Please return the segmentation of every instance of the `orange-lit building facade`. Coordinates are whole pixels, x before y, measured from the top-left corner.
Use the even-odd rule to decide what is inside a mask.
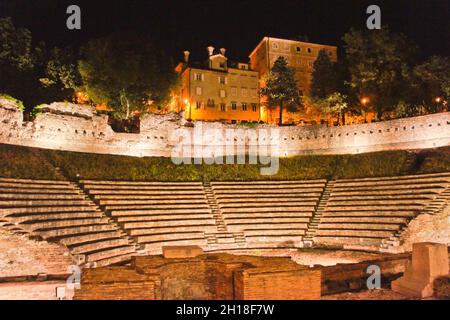
[[[221,121],[231,123],[244,122],[257,122],[261,120],[259,90],[259,77],[258,72],[251,69],[248,63],[230,63],[225,54],[225,49],[220,49],[220,53],[215,53],[213,47],[208,47],[208,57],[205,63],[189,63],[189,52],[185,51],[185,61],[177,66],[176,70],[181,75],[182,81],[182,87],[178,104],[179,111],[184,111],[184,114],[187,119],[210,121]]]
[[[292,40],[269,37],[264,37],[256,47],[250,54],[250,64],[252,69],[258,71],[261,80],[268,74],[274,63],[280,56],[284,57],[290,67],[294,68],[299,91],[301,95],[308,94],[310,90],[314,60],[316,60],[320,50],[325,49],[330,57],[331,61],[337,62],[337,46],[332,46],[312,43]],[[288,112],[287,110],[283,112],[283,123],[307,124],[318,123],[325,121],[330,121],[330,119],[323,119],[321,114],[316,114],[313,109],[307,107],[301,112]],[[261,101],[262,109],[263,121],[271,123],[278,123],[279,119],[279,110],[276,108],[268,108],[263,101]],[[259,86],[265,86],[262,81]]]

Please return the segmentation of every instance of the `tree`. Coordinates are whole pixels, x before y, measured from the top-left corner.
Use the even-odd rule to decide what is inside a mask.
[[[300,99],[297,82],[295,78],[295,73],[294,69],[289,67],[287,62],[284,57],[279,57],[275,62],[271,70],[265,79],[265,86],[261,92],[268,98],[268,104],[270,108],[279,107],[279,125],[282,126],[282,120],[283,108],[285,104],[290,110],[294,111],[300,103]]]
[[[11,95],[22,100],[28,105],[31,100],[31,94],[34,89],[32,85],[35,60],[33,55],[32,40],[31,32],[24,28],[16,28],[10,18],[2,18],[0,22],[0,91]]]
[[[428,112],[435,112],[442,108],[442,105],[435,100],[438,98],[444,101],[448,101],[450,98],[450,58],[437,56],[432,56],[425,62],[414,67],[411,73],[411,95],[414,99],[414,102],[423,106]]]
[[[99,104],[106,104],[114,109],[117,117],[128,119],[133,111],[138,111],[142,112],[148,109],[147,102],[151,100],[156,105],[164,105],[170,98],[171,89],[179,84],[179,79],[169,58],[152,45],[151,40],[146,37],[137,35],[133,33],[124,33],[93,40],[83,47],[81,53],[83,58],[79,63],[78,67],[83,83],[84,90],[92,101]]]
[[[372,104],[375,108],[379,120],[385,111],[390,111],[401,100],[405,98],[401,95],[405,92],[404,88],[407,84],[405,75],[414,58],[415,46],[411,43],[401,34],[392,34],[386,26],[380,30],[367,30],[363,32],[352,30],[343,36],[343,40],[349,68],[350,78],[349,83],[353,90],[355,90],[358,97],[369,96]]]
[[[311,97],[323,99],[327,97],[333,93],[337,91],[338,83],[338,77],[336,64],[331,61],[329,55],[325,49],[320,50],[317,58],[314,63],[313,67],[311,87]]]
[[[342,120],[342,124],[345,124],[345,113],[348,108],[348,103],[346,102],[347,98],[346,96],[338,92],[334,92],[324,99],[318,98],[313,98],[312,102],[316,107],[322,114],[339,116],[337,117]]]
[[[65,52],[64,50],[56,49],[49,53],[44,42],[39,42],[34,48],[31,32],[24,28],[19,28],[15,26],[10,18],[0,19],[0,91],[23,100],[27,111],[31,111],[35,105],[43,103],[67,98],[69,94],[62,94],[62,90],[68,86],[67,77],[67,72],[60,72],[67,68],[59,56],[59,52]],[[72,70],[75,68],[73,60],[72,63]]]
[[[395,107],[394,110],[395,116],[398,118],[408,117],[415,116],[419,115],[421,112],[421,107],[417,105],[411,104],[404,101],[400,101]]]
[[[77,64],[78,62],[74,52],[71,48],[59,49],[61,48],[53,48],[49,53],[45,61],[43,73],[44,75],[39,79],[44,88],[51,90],[53,90],[57,100],[71,96],[73,96],[75,91],[81,87],[81,77],[78,71]]]

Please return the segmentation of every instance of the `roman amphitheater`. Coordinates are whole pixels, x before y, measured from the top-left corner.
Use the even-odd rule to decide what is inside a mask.
[[[276,127],[265,125],[254,127],[213,123],[187,123],[178,115],[146,116],[141,120],[139,134],[118,133],[111,130],[106,116],[98,115],[90,107],[61,103],[47,104],[33,122],[24,122],[22,113],[14,102],[0,98],[0,299],[360,299],[382,299],[449,298],[448,247],[450,240],[450,112],[381,122],[340,127]],[[180,130],[193,136],[182,147],[194,151],[193,158],[224,156],[239,155],[239,141],[246,151],[255,145],[275,151],[280,158],[279,171],[273,175],[262,175],[248,164],[220,165],[209,166],[200,164],[174,166],[171,160]],[[204,132],[234,130],[232,135],[214,144],[216,154],[204,153],[211,145],[207,140],[197,139],[199,127]],[[367,285],[374,266],[380,270],[380,284],[375,291]],[[277,130],[277,141],[252,134],[258,130]]]

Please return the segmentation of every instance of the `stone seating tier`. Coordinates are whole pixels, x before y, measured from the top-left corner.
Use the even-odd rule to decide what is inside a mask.
[[[104,265],[113,262],[117,263],[129,261],[135,252],[135,248],[119,229],[117,225],[111,223],[110,219],[72,183],[67,181],[62,181],[19,179],[0,179],[0,216],[7,224],[14,226],[13,230],[50,241],[56,241],[68,247],[71,253],[79,263],[88,266]]]
[[[163,245],[198,245],[205,250],[251,248],[290,247],[301,247],[307,236],[317,244],[378,248],[383,240],[395,237],[410,221],[427,207],[436,203],[436,198],[450,187],[450,173],[392,177],[335,180],[328,184],[326,180],[290,181],[212,182],[205,184],[198,182],[157,182],[80,180],[79,187],[68,181],[34,180],[0,178],[0,217],[2,225],[8,225],[21,232],[51,241],[57,241],[69,247],[71,253],[87,266],[99,266],[128,261],[136,253],[135,244],[139,245],[149,253],[159,253]]]

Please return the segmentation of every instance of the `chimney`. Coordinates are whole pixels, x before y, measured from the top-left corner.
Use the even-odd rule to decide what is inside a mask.
[[[225,48],[221,48],[220,51],[220,53],[224,56],[225,56],[226,50]]]
[[[214,51],[214,47],[210,46],[207,47],[207,48],[209,56],[212,56]]]
[[[190,52],[189,51],[185,51],[183,52],[184,54],[184,59],[185,63],[188,63],[189,59]]]

